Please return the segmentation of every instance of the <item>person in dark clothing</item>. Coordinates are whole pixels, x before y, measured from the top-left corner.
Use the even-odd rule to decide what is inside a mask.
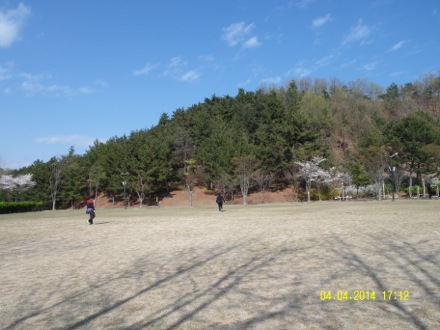
[[[94,219],[96,215],[95,210],[95,206],[94,197],[93,195],[89,197],[89,198],[86,202],[87,208],[86,213],[89,214],[89,218],[88,222],[91,226],[93,223],[93,219]]]
[[[219,193],[216,198],[216,202],[218,206],[220,212],[224,211],[223,210],[223,204],[225,201],[222,195],[220,194],[222,193]]]

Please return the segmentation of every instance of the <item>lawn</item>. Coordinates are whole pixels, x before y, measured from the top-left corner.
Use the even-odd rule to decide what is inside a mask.
[[[440,201],[398,201],[394,202],[327,202],[240,206],[226,206],[222,214],[215,207],[159,208],[98,210],[94,225],[88,226],[85,211],[63,211],[0,215],[0,329],[286,329],[440,329]]]

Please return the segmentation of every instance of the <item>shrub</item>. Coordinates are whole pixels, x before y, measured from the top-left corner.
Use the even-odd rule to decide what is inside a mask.
[[[41,202],[29,201],[25,201],[21,202],[0,202],[0,213],[2,214],[11,213],[28,212],[35,211],[39,211],[43,209],[43,203]]]

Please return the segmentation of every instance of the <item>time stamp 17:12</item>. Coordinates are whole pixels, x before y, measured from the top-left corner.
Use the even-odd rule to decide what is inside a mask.
[[[335,291],[327,290],[321,290],[319,294],[320,300],[325,301],[368,301],[372,300],[391,301],[408,301],[410,296],[410,290],[385,290],[381,291],[367,290],[339,290]]]

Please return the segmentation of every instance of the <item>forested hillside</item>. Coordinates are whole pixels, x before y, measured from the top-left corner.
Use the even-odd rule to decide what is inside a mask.
[[[359,80],[345,84],[337,80],[310,79],[294,80],[284,87],[262,88],[256,91],[239,90],[235,96],[213,96],[185,109],[176,109],[171,115],[163,114],[156,126],[132,131],[129,135],[116,136],[103,143],[96,141],[85,154],[79,155],[72,149],[65,155],[53,158],[47,162],[37,160],[30,166],[6,173],[15,176],[31,174],[34,185],[25,190],[4,189],[0,192],[2,200],[41,200],[50,208],[64,208],[79,205],[88,194],[105,194],[112,201],[148,202],[156,195],[163,196],[173,189],[187,189],[190,193],[194,186],[205,187],[207,191],[233,191],[244,194],[254,190],[292,188],[298,199],[306,199],[307,193],[313,200],[319,190],[319,198],[329,198],[336,185],[325,179],[324,173],[334,173],[344,185],[358,188],[371,184],[381,187],[384,181],[390,184],[389,168],[394,168],[393,177],[396,191],[427,182],[435,186],[440,160],[440,75],[427,75],[417,81],[400,86],[392,84],[385,89],[374,83],[364,80]],[[306,172],[314,168],[324,171]]]

